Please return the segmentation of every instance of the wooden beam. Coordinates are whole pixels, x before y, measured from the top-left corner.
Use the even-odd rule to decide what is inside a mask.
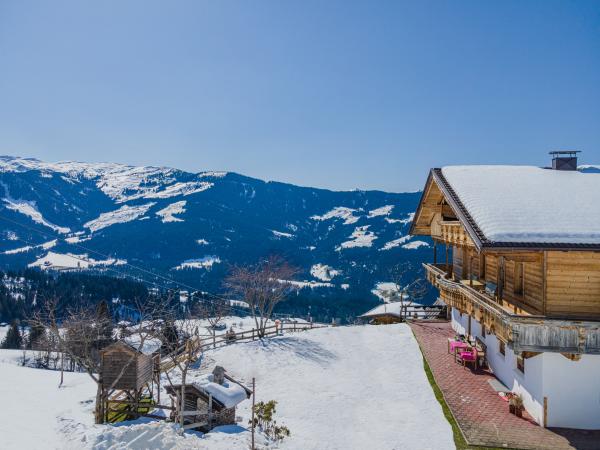
[[[209,425],[205,422],[198,422],[189,424],[183,426],[184,431],[185,430],[193,428],[197,428],[202,426],[206,426]]]

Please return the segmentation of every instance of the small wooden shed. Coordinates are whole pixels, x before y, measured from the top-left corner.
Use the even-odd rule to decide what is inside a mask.
[[[202,383],[185,384],[184,419],[184,428],[194,428],[206,433],[214,427],[224,425],[235,425],[235,413],[237,404],[251,396],[252,391],[231,377],[225,374],[225,370],[221,366],[216,366],[212,374],[208,375]],[[176,400],[176,415],[181,413],[178,402],[181,396],[182,385],[165,386],[167,393]]]
[[[103,349],[100,353],[101,355],[101,377],[104,388],[127,390],[140,391],[147,383],[151,381],[155,367],[159,362],[159,355],[154,353],[150,354],[144,353],[121,339]]]

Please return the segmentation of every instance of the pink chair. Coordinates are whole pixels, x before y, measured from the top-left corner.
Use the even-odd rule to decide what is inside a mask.
[[[464,367],[467,363],[473,365],[473,369],[477,369],[477,352],[476,348],[472,347],[470,350],[464,351],[459,351],[458,356]]]
[[[470,345],[465,342],[461,341],[454,341],[450,342],[450,353],[454,353],[458,350],[465,348],[466,348]]]

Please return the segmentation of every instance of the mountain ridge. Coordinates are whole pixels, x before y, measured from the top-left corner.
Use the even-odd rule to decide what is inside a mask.
[[[279,253],[301,268],[298,297],[329,299],[333,304],[343,298],[362,298],[377,302],[377,284],[387,281],[389,266],[406,260],[417,264],[428,259],[428,242],[408,236],[408,228],[421,193],[389,193],[381,191],[338,191],[300,186],[276,181],[265,181],[232,172],[204,172],[192,173],[170,168],[149,166],[133,166],[116,163],[45,162],[32,158],[1,156],[0,164],[0,220],[0,233],[4,238],[0,244],[0,268],[11,269],[28,266],[48,270],[56,269],[125,270],[128,262],[142,264],[159,273],[167,273],[175,280],[192,284],[213,292],[221,290],[222,280],[230,266],[253,263],[270,253]],[[42,229],[44,236],[27,228]],[[322,280],[316,274],[329,274]],[[99,259],[95,252],[106,256]]]

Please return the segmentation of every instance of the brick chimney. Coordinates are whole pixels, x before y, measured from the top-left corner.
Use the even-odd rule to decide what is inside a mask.
[[[570,170],[572,171],[577,170],[577,153],[580,153],[580,151],[553,151],[548,153],[552,156],[552,170]]]

